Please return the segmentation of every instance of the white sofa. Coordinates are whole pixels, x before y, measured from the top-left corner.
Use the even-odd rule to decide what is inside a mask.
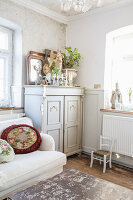
[[[40,148],[36,151],[31,153],[25,154],[21,154],[15,155],[15,160],[12,161],[12,162],[0,164],[0,199],[7,197],[9,194],[14,192],[19,189],[23,188],[37,181],[44,180],[53,176],[63,171],[63,167],[66,163],[66,155],[60,152],[55,151],[55,144],[53,139],[51,136],[41,133],[42,138],[42,142]],[[0,137],[2,132],[2,131],[9,126],[15,124],[27,124],[33,126],[32,120],[30,118],[24,117],[22,118],[5,121],[0,121]]]

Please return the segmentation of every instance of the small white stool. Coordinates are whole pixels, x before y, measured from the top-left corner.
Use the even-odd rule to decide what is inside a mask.
[[[97,160],[98,160],[100,161],[100,165],[102,161],[104,163],[103,168],[103,173],[107,172],[106,171],[106,165],[109,161],[109,167],[112,168],[112,162],[111,164],[112,155],[112,151],[113,143],[112,139],[106,137],[100,136],[100,150],[92,151],[91,154],[91,159],[90,168],[92,168],[94,159]]]

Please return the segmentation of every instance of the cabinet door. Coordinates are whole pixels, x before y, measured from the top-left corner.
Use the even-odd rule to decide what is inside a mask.
[[[81,116],[80,109],[81,111],[80,101],[80,97],[78,96],[66,96],[65,99],[65,117],[64,130],[65,128],[64,137],[64,153],[67,153],[65,154],[70,155],[77,152],[77,153],[81,151],[81,120],[80,114]]]
[[[47,96],[44,102],[44,133],[51,135],[54,138],[55,142],[55,148],[58,152],[59,151],[63,152],[63,111],[64,97],[62,96]]]

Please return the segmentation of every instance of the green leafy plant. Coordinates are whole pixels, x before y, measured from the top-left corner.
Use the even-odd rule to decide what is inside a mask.
[[[132,95],[132,89],[130,87],[129,92],[129,97],[133,96]]]
[[[132,92],[133,92],[131,88],[129,90],[129,102],[131,102]]]
[[[53,61],[52,65],[51,66],[52,69],[51,74],[52,78],[55,72],[56,76],[58,76],[60,69],[56,67],[56,61]]]
[[[78,67],[80,63],[80,61],[84,58],[82,57],[81,57],[80,53],[79,53],[77,48],[74,48],[74,50],[72,50],[72,47],[65,47],[66,53],[63,53],[63,64],[65,68],[71,68],[75,66]]]

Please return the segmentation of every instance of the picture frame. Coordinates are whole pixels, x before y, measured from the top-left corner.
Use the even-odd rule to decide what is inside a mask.
[[[43,73],[46,75],[50,73],[51,73],[52,69],[51,66],[53,61],[56,61],[57,51],[46,49],[45,49],[44,53],[45,51],[45,63],[43,69]]]
[[[41,73],[43,77],[44,73],[43,72],[43,67],[45,63],[45,54],[33,51],[30,51],[30,52],[27,58],[27,83],[30,85],[35,85],[36,81],[37,81],[37,77],[38,75],[36,69],[35,71],[35,66],[38,67],[42,68],[41,69]]]

